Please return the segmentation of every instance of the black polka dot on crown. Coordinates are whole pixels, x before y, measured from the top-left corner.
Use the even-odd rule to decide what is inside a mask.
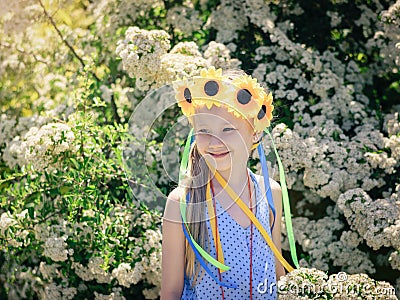
[[[257,117],[260,121],[266,114],[266,106],[264,105],[263,104],[259,112],[258,113]]]
[[[246,89],[242,89],[238,91],[237,95],[237,99],[239,103],[244,105],[250,102],[252,96],[250,92]]]
[[[192,98],[190,90],[187,88],[185,88],[184,93],[184,97],[187,102],[190,103],[192,102]]]
[[[218,93],[219,89],[219,86],[217,82],[215,81],[209,81],[205,84],[204,88],[204,92],[209,96],[214,96]]]

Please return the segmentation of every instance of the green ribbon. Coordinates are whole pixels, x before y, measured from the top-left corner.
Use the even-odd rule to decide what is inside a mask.
[[[226,271],[230,269],[230,267],[223,264],[214,258],[203,249],[194,239],[189,230],[186,217],[186,213],[187,207],[185,197],[182,197],[180,203],[180,209],[181,215],[184,225],[186,228],[192,242],[195,247],[202,256],[209,262],[213,265],[222,270]],[[192,128],[187,138],[182,158],[180,167],[179,180],[180,184],[182,179],[186,173],[188,164],[191,141],[193,134],[193,130]]]
[[[277,159],[279,170],[280,182],[282,190],[282,195],[284,210],[284,214],[287,232],[290,248],[291,256],[294,264],[296,268],[300,268],[299,265],[297,256],[296,251],[295,241],[293,232],[291,216],[289,198],[288,193],[285,176],[282,162],[276,148],[275,144],[271,135],[269,131],[266,128],[264,131],[268,134],[271,140],[274,151]]]
[[[182,158],[180,166],[179,179],[179,183],[181,183],[182,178],[185,174],[186,173],[188,164],[191,141],[193,134],[194,129],[192,128],[189,133],[187,138],[186,141]]]

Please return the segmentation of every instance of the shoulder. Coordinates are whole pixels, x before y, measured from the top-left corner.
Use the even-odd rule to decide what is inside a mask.
[[[181,221],[180,208],[180,200],[185,194],[185,189],[182,187],[178,187],[173,190],[172,190],[168,196],[165,207],[164,211],[163,218],[170,221],[180,222]]]
[[[272,193],[281,193],[281,187],[279,183],[278,182],[271,178],[269,178],[269,182]],[[264,177],[260,175],[255,174],[255,177],[260,187],[264,190]]]
[[[271,189],[273,201],[276,209],[280,210],[280,209],[282,205],[282,190],[280,185],[278,182],[271,178],[269,178],[269,184]],[[265,195],[264,178],[263,176],[255,174],[255,177],[261,190],[263,195]]]
[[[180,200],[185,194],[185,188],[179,186],[172,190],[168,196],[167,201],[181,202],[180,201]]]

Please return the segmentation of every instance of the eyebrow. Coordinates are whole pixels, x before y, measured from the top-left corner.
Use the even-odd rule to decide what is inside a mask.
[[[225,122],[221,123],[221,125],[226,126],[236,127],[235,126],[234,124],[227,121],[223,121]],[[197,126],[201,127],[199,126],[208,126],[211,124],[207,123],[199,122],[198,121]]]

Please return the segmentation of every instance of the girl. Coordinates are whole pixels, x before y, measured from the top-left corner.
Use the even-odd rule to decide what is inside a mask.
[[[282,194],[280,185],[264,173],[267,177],[255,175],[246,167],[250,153],[259,143],[262,133],[272,118],[272,98],[255,80],[245,74],[229,73],[223,75],[221,70],[210,69],[201,71],[200,76],[174,83],[178,104],[193,126],[194,136],[188,139],[194,140],[190,150],[186,180],[181,180],[179,186],[168,196],[163,220],[162,259],[162,276],[161,299],[276,299],[277,295],[276,280],[285,273],[283,265],[289,270],[291,268],[281,256],[281,241],[280,243],[282,208],[281,202]],[[264,171],[266,170],[264,153],[259,152]],[[185,169],[185,156],[181,168]]]

